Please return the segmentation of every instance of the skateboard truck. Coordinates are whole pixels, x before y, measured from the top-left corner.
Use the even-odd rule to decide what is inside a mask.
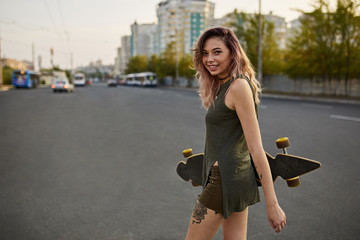
[[[283,149],[284,154],[288,154],[286,148],[290,146],[290,142],[288,138],[287,137],[283,137],[276,140],[276,144],[278,148],[279,149]],[[300,185],[301,184],[299,176],[296,177],[287,179],[285,179],[287,183],[288,187],[296,187]]]

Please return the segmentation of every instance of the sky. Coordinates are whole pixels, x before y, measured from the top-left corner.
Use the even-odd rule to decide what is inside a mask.
[[[46,68],[50,67],[50,48],[54,50],[53,63],[63,69],[68,69],[72,67],[85,66],[100,59],[105,65],[114,64],[117,49],[121,43],[121,37],[131,34],[130,27],[135,21],[140,24],[157,22],[156,9],[161,0],[0,0],[0,37],[1,57],[32,61],[35,55],[36,71],[38,67],[38,59],[41,55],[41,65]],[[261,13],[266,14],[271,13],[284,18],[288,22],[298,17],[300,14],[296,9],[307,11],[313,10],[312,5],[316,0],[261,0]],[[220,18],[235,9],[250,13],[259,12],[259,0],[211,0],[215,5],[215,18]],[[331,6],[335,7],[336,0],[330,0]]]

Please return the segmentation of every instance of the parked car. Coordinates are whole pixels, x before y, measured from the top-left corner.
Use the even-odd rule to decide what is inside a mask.
[[[117,85],[117,81],[114,79],[109,79],[107,82],[107,86],[110,87],[116,87]]]
[[[74,92],[74,85],[70,83],[68,79],[56,79],[52,85],[51,87],[54,93],[55,92]]]

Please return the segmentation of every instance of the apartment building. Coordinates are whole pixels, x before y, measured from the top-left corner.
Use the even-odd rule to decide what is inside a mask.
[[[124,73],[127,67],[128,62],[131,57],[131,36],[123,36],[121,39],[121,44],[120,61],[120,73]]]
[[[124,73],[127,67],[128,62],[131,57],[131,51],[132,53],[131,46],[131,36],[122,36],[120,42],[121,42],[121,46],[117,48],[117,54],[115,58],[114,71],[115,72],[113,72],[115,76],[119,76]]]
[[[114,60],[114,69],[113,73],[115,76],[119,76],[121,73],[120,69],[121,65],[121,47],[118,47],[117,50],[117,54]]]
[[[167,45],[172,42],[176,42],[177,55],[179,58],[183,55],[189,52],[196,40],[205,29],[210,26],[214,20],[214,12],[215,4],[207,0],[167,0],[159,3],[157,9],[156,9],[158,21],[158,56],[165,50]]]
[[[157,44],[156,37],[155,38],[157,31],[157,25],[155,24],[137,24],[137,22],[135,22],[131,27],[131,36],[130,43],[131,57],[139,55],[144,55],[148,57],[156,53]]]
[[[194,43],[205,29],[210,27],[219,26],[224,26],[229,27],[229,22],[235,22],[238,24],[248,24],[244,20],[236,18],[234,12],[230,12],[221,18],[215,20],[214,15],[215,4],[207,0],[164,0],[159,2],[156,11],[158,24],[138,24],[136,21],[131,27],[131,36],[122,36],[121,47],[118,51],[118,56],[115,61],[121,74],[125,71],[130,58],[137,55],[144,55],[149,58],[154,54],[159,56],[165,51],[168,44],[174,41],[175,45],[177,58],[179,59],[184,55],[190,52]],[[271,13],[264,15],[265,21],[273,21],[276,40],[281,50],[285,48],[289,29],[284,18]],[[246,13],[246,15],[257,17],[255,13]]]

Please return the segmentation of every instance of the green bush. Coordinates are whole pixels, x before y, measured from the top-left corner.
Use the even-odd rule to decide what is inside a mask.
[[[12,83],[12,71],[14,70],[6,66],[4,66],[2,70],[3,85],[11,85]]]

